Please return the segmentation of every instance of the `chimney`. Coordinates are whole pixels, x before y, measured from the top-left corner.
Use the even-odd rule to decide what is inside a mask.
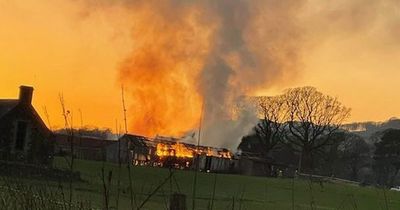
[[[33,92],[33,87],[25,86],[20,86],[19,101],[19,103],[27,105],[31,105]]]

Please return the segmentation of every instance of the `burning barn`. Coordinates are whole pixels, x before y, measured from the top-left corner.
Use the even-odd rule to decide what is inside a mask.
[[[121,161],[123,163],[127,163],[132,161],[132,164],[137,165],[143,165],[148,163],[151,158],[150,156],[153,152],[151,147],[149,146],[148,139],[145,137],[136,135],[126,134],[121,137],[115,142],[107,147],[106,150],[107,161],[117,163]]]
[[[126,134],[117,142],[107,147],[107,160],[113,162],[117,162],[120,160],[123,162],[129,162],[135,165],[144,165],[185,169],[195,168],[197,154],[199,158],[199,169],[205,171],[228,171],[230,168],[232,154],[229,150],[221,148],[216,148],[191,144],[184,142],[179,138],[157,136],[154,138],[149,138],[142,136]]]
[[[210,171],[219,172],[224,172],[231,171],[233,167],[232,155],[230,151],[226,149],[214,148],[207,147],[207,153],[204,154],[199,156],[199,168],[200,170],[210,172]]]
[[[222,148],[216,148],[202,145],[200,146],[183,142],[181,139],[158,136],[152,140],[157,144],[156,150],[156,154],[159,162],[163,166],[169,167],[184,168],[196,168],[196,164],[197,162],[196,157],[198,157],[198,169],[204,171],[229,171],[231,163],[231,158],[232,154],[229,150]]]

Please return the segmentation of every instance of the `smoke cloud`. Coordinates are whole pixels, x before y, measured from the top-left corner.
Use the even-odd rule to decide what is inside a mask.
[[[131,120],[132,131],[147,135],[178,135],[197,127],[201,113],[201,107],[204,107],[202,142],[209,145],[235,147],[242,136],[247,134],[258,120],[254,111],[249,109],[234,110],[241,97],[252,94],[260,88],[270,85],[279,80],[284,75],[296,73],[301,49],[300,30],[296,23],[297,14],[303,2],[298,0],[282,1],[269,0],[257,1],[232,1],[228,0],[216,1],[141,1],[128,4],[135,13],[133,18],[132,37],[134,44],[132,52],[124,61],[120,69],[121,80],[126,84],[133,99]]]
[[[241,96],[274,92],[293,85],[313,85],[327,93],[336,95],[354,110],[352,120],[382,119],[398,114],[399,100],[393,98],[399,86],[396,80],[400,75],[398,68],[400,64],[400,12],[400,5],[398,0],[223,0],[68,0],[16,0],[1,2],[0,23],[7,29],[0,33],[3,49],[1,56],[2,72],[9,81],[4,84],[4,92],[24,81],[46,90],[46,94],[37,97],[37,104],[47,104],[50,113],[57,113],[59,108],[57,100],[47,100],[56,97],[60,89],[68,90],[72,106],[84,109],[88,124],[114,128],[114,117],[121,123],[120,86],[124,83],[128,110],[129,132],[151,136],[158,134],[178,136],[197,131],[202,107],[204,107],[203,142],[207,144],[235,146],[236,142],[257,119],[250,109],[233,110]],[[55,126],[63,126],[63,119],[59,117],[52,120]]]
[[[119,69],[120,79],[128,89],[132,105],[129,110],[130,131],[146,135],[180,135],[197,128],[203,106],[203,143],[212,145],[234,147],[242,136],[248,133],[258,119],[251,108],[234,109],[243,96],[252,95],[258,91],[296,78],[303,67],[303,56],[317,46],[327,40],[355,36],[362,34],[373,35],[395,42],[399,31],[394,30],[381,32],[384,27],[397,28],[398,22],[389,19],[396,16],[394,10],[389,8],[398,8],[396,1],[370,1],[358,0],[350,1],[340,0],[335,2],[314,0],[259,0],[247,1],[243,0],[233,1],[229,0],[181,1],[176,0],[158,1],[122,1],[117,5],[126,9],[132,24],[130,29],[133,43],[131,53],[126,56]],[[378,14],[386,10],[391,14],[384,18]],[[109,2],[97,6],[102,8],[110,7]]]
[[[294,75],[297,70],[296,64],[299,63],[299,56],[301,45],[300,29],[296,24],[297,12],[302,4],[301,1],[209,1],[204,6],[207,12],[205,16],[208,23],[217,23],[211,42],[211,48],[205,60],[199,79],[199,92],[203,95],[205,109],[204,118],[204,140],[232,147],[237,144],[241,137],[247,134],[258,121],[255,111],[248,104],[243,106],[232,115],[231,109],[239,103],[244,103],[240,99],[245,95],[252,95],[259,87],[265,87],[279,80],[281,76],[287,73]]]

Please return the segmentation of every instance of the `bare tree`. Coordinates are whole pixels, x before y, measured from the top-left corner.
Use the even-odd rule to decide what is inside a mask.
[[[287,141],[296,146],[301,152],[301,157],[299,167],[306,172],[311,172],[313,165],[313,152],[330,143],[330,136],[339,129],[345,119],[347,119],[350,115],[350,109],[341,104],[336,98],[323,94],[313,87],[300,87],[287,90],[283,95],[287,111],[287,123],[289,134],[287,137]]]
[[[287,112],[285,109],[285,102],[282,96],[269,97],[265,96],[261,96],[256,98],[257,111],[260,118],[259,122],[254,129],[256,136],[257,136],[261,146],[262,146],[263,156],[267,156],[270,151],[276,147],[278,143],[282,140],[285,134],[285,128],[287,124],[285,122]]]
[[[73,208],[72,207],[73,189],[73,177],[72,175],[74,171],[74,159],[75,161],[74,152],[74,134],[72,114],[69,110],[66,109],[65,102],[63,95],[63,94],[59,93],[59,98],[62,110],[62,115],[64,119],[65,127],[64,129],[67,131],[68,139],[70,143],[70,161],[67,160],[69,159],[66,159],[69,166],[69,167],[71,174],[69,182],[69,209]]]
[[[43,106],[43,112],[46,118],[48,126],[50,129],[51,130],[53,130],[53,128],[51,124],[50,117],[46,106]]]

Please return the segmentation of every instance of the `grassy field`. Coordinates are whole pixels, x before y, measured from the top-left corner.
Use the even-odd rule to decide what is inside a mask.
[[[306,180],[271,178],[205,173],[198,173],[198,183],[196,189],[196,209],[209,209],[213,195],[215,182],[215,194],[212,208],[217,210],[230,209],[294,209],[320,209],[359,209],[364,210],[369,209],[373,210],[382,209],[400,209],[400,193],[369,187],[361,187],[344,184],[326,184],[322,186],[318,183],[311,183]],[[75,182],[73,186],[75,199],[90,201],[93,207],[101,208],[103,204],[103,186],[102,172],[103,163],[106,176],[112,171],[110,191],[110,206],[115,208],[116,202],[118,173],[119,169],[116,164],[80,160],[76,160],[75,170],[80,171],[83,182]],[[187,195],[187,203],[190,210],[192,205],[192,191],[194,171],[175,171],[172,179],[168,180],[145,204],[142,209],[167,209],[168,203],[168,196],[173,192],[180,192]],[[131,174],[134,191],[134,206],[139,206],[146,198],[153,191],[171,174],[168,169],[144,167],[131,167]],[[121,172],[119,209],[130,209],[129,177],[127,167],[123,165]],[[67,164],[63,158],[55,158],[54,167],[66,168]]]
[[[344,184],[329,184],[311,183],[307,180],[257,177],[206,173],[198,173],[198,183],[196,189],[196,209],[210,209],[211,204],[214,210],[233,209],[237,210],[254,209],[344,209],[369,209],[373,210],[400,209],[400,193],[371,187],[361,187]],[[131,209],[129,187],[129,179],[127,167],[123,166],[120,170],[116,164],[81,160],[76,160],[75,170],[80,172],[83,180],[73,182],[73,200],[90,207],[81,209],[102,209],[104,205],[104,185],[102,175],[102,167],[104,169],[106,188],[110,190],[109,203],[109,209],[115,209],[118,191],[118,177],[120,172],[119,209]],[[174,192],[179,192],[187,195],[188,209],[191,209],[194,172],[178,170],[173,172],[172,178],[168,179],[171,173],[168,169],[144,167],[131,167],[131,178],[133,187],[134,209],[144,203],[143,208],[151,210],[167,209],[169,195]],[[20,209],[24,209],[28,206],[32,209],[43,209],[42,205],[51,206],[45,209],[54,209],[60,205],[60,201],[69,201],[69,185],[68,180],[54,181],[5,177],[0,177],[0,203],[1,209],[15,209],[15,205],[4,208],[5,203],[22,203],[26,206],[19,206]],[[54,167],[61,169],[67,169],[67,164],[65,158],[57,157],[54,162]],[[42,204],[42,199],[50,197],[52,201]],[[107,176],[112,173],[110,186],[108,185]],[[144,201],[154,192],[147,202]],[[31,208],[33,204],[37,208]],[[166,183],[160,187],[162,182]]]

